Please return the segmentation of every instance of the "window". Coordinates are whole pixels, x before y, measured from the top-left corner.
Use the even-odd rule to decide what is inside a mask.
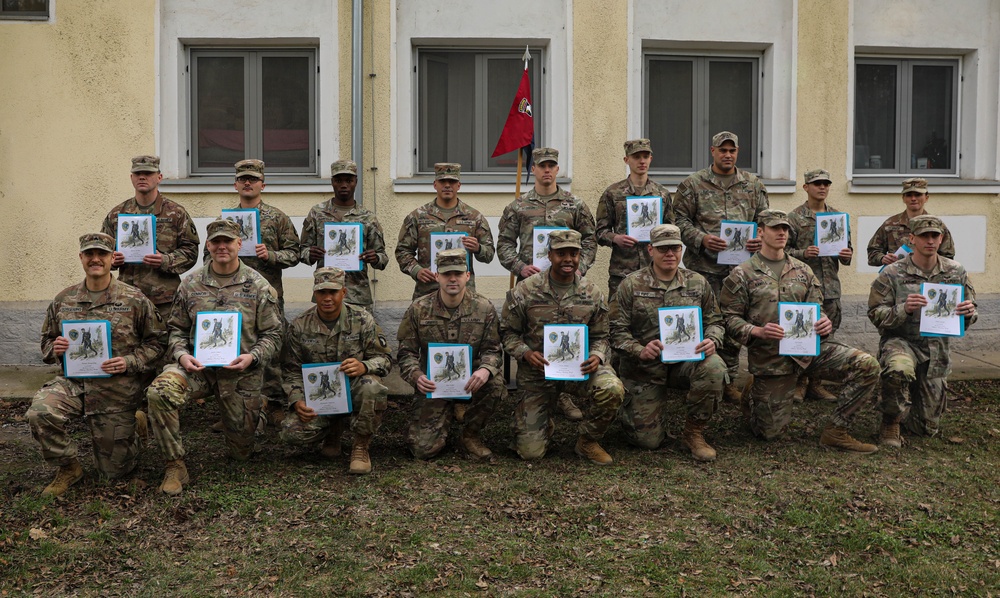
[[[757,172],[760,149],[758,140],[759,88],[759,59],[755,57],[683,56],[646,54],[644,68],[644,130],[654,149],[651,168],[661,172],[688,173],[706,167],[710,162],[711,137],[724,129],[735,133],[741,141],[737,167]]]
[[[435,162],[459,162],[465,172],[509,171],[516,167],[517,153],[513,152],[494,158],[490,157],[501,133],[524,70],[523,50],[471,50],[421,49],[418,53],[418,64],[416,72],[418,96],[417,107],[419,126],[418,142],[415,151],[418,172],[430,173]],[[541,53],[532,49],[528,69],[532,97],[536,145],[542,145],[540,133],[543,116],[537,107],[541,106]]]
[[[49,14],[49,4],[48,0],[0,0],[0,19],[17,20],[43,20],[48,18]]]
[[[863,174],[953,174],[957,172],[957,149],[958,60],[938,60],[859,58],[856,63],[855,92],[854,171]]]
[[[191,173],[196,174],[232,174],[234,163],[247,157],[265,160],[268,173],[317,174],[316,55],[315,50],[243,50],[193,49],[191,53]]]

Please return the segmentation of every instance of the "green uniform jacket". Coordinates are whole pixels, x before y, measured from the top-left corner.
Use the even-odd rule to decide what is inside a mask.
[[[804,257],[806,248],[815,244],[816,216],[805,202],[787,214],[790,225],[790,235],[786,250],[787,254],[806,263],[812,270],[814,274],[819,280],[826,300],[837,299],[841,298],[841,284],[839,278],[839,265],[850,265],[851,259],[845,260],[832,256],[809,258]],[[824,212],[836,212],[839,211],[827,204]],[[848,234],[848,247],[853,249],[850,239]]]
[[[660,196],[662,200],[662,218],[660,223],[674,223],[675,219],[671,197],[666,187],[647,178],[647,182],[642,188],[635,188],[628,178],[608,186],[599,200],[596,218],[597,244],[613,248],[609,268],[609,275],[623,277],[651,263],[647,248],[649,243],[639,243],[628,249],[614,245],[613,240],[617,234],[628,234],[628,217],[626,212],[628,196]]]
[[[881,259],[887,254],[895,252],[903,245],[908,243],[910,231],[908,223],[910,219],[904,210],[902,213],[892,216],[884,221],[877,230],[869,242],[867,249],[868,255],[868,265],[873,266],[883,266]],[[938,250],[938,254],[950,259],[955,258],[955,251],[953,239],[949,230],[945,225],[941,242]],[[926,215],[928,211],[924,210],[921,215]]]
[[[586,273],[595,260],[597,243],[595,221],[589,207],[570,193],[557,187],[556,197],[543,204],[536,190],[532,189],[505,207],[499,225],[497,249],[501,263],[506,269],[519,277],[520,270],[533,263],[533,246],[532,239],[534,226],[566,227],[580,232],[582,245],[579,267],[581,273]]]

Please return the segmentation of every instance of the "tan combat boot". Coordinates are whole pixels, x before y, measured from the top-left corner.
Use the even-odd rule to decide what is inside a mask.
[[[79,481],[83,476],[83,469],[78,459],[73,458],[68,464],[61,466],[52,482],[42,491],[41,495],[54,497],[59,496],[66,492],[68,488]]]
[[[329,459],[334,459],[340,457],[342,453],[341,439],[343,428],[339,425],[334,423],[334,427],[330,431],[326,437],[319,452],[322,457]]]
[[[717,454],[715,449],[708,444],[703,437],[703,432],[707,425],[707,422],[700,422],[688,417],[682,434],[681,441],[691,452],[695,460],[702,461],[715,461]]]
[[[464,423],[468,404],[464,402],[455,401],[453,404],[453,412],[454,418],[457,423]]]
[[[148,419],[145,413],[138,409],[135,413],[135,432],[140,440],[141,445],[145,445],[148,439],[149,431]]]
[[[878,450],[877,446],[859,441],[850,436],[846,428],[828,424],[821,433],[819,443],[822,447],[830,449],[836,449],[845,451],[866,454],[874,453]]]
[[[224,422],[221,419],[212,425],[210,429],[214,433],[222,433],[225,428]]]
[[[581,436],[578,439],[575,449],[576,454],[600,465],[607,465],[613,462],[612,457],[601,447],[597,441],[591,440]]]
[[[743,386],[739,385],[734,379],[724,387],[723,394],[723,402],[739,405],[743,403],[748,397],[753,384],[753,376],[747,373]]]
[[[809,387],[810,383],[808,376],[800,375],[798,379],[794,393],[792,397],[793,402],[798,403],[804,402],[808,387]]]
[[[190,480],[184,461],[181,459],[171,460],[166,462],[165,475],[160,487],[160,491],[171,496],[175,496],[181,493],[183,489],[183,485],[188,484]]]
[[[883,417],[880,432],[880,444],[893,448],[901,448],[902,444],[902,439],[900,431],[899,416],[884,414]]]
[[[369,453],[369,447],[371,439],[371,435],[357,435],[356,433],[353,445],[349,470],[350,474],[366,474],[370,473],[372,468]]]
[[[491,450],[483,444],[482,440],[478,434],[474,434],[464,431],[461,437],[461,443],[464,449],[471,455],[479,459],[486,459],[492,456]]]
[[[838,396],[823,388],[821,379],[813,378],[809,378],[808,387],[805,394],[805,397],[811,400],[831,402],[835,402],[838,401]]]
[[[567,419],[571,421],[580,421],[584,418],[582,412],[574,403],[569,394],[561,393],[556,404]]]

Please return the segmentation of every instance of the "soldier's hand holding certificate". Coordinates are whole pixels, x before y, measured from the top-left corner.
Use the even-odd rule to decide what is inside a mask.
[[[317,415],[336,415],[352,413],[352,405],[349,378],[340,369],[340,362],[335,363],[302,364],[303,391],[306,406],[314,410]]]
[[[72,320],[62,321],[62,336],[69,340],[69,346],[64,355],[64,375],[68,378],[87,378],[108,377],[111,375],[101,370],[101,365],[111,358],[110,322],[106,320],[92,320],[88,321]]]
[[[472,346],[467,344],[454,344],[428,343],[428,364],[427,371],[429,380],[435,384],[435,391],[426,393],[428,398],[437,399],[471,399],[471,394],[466,390],[472,371]]]
[[[548,364],[544,367],[546,379],[555,380],[583,381],[589,379],[589,374],[582,373],[582,366],[589,356],[589,339],[587,326],[583,324],[544,325],[544,334],[543,355]]]
[[[820,351],[820,338],[815,329],[815,324],[820,318],[820,305],[816,303],[779,302],[778,306],[779,324],[784,330],[785,336],[779,343],[779,354],[790,356],[818,356]]]
[[[197,313],[194,334],[194,359],[206,367],[222,367],[230,365],[240,354],[240,343],[242,316],[240,312],[207,311]]]
[[[125,263],[142,263],[144,256],[156,253],[156,216],[151,214],[118,214],[118,228],[116,238],[117,251],[123,254]]]
[[[928,303],[921,308],[919,330],[922,336],[964,336],[964,318],[957,311],[958,304],[964,301],[964,286],[955,284],[944,284],[922,283],[920,291]]]

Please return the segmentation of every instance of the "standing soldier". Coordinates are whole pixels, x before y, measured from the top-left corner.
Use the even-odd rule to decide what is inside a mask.
[[[41,493],[47,496],[59,496],[83,477],[83,469],[77,457],[77,447],[65,427],[71,417],[85,416],[89,424],[97,470],[102,477],[115,478],[129,474],[138,462],[141,438],[145,438],[148,429],[145,414],[136,410],[141,400],[144,374],[154,366],[165,349],[166,337],[164,325],[154,306],[138,289],[114,279],[111,273],[115,239],[109,235],[94,233],[81,236],[79,257],[85,273],[85,280],[60,292],[49,306],[42,330],[41,347],[44,363],[59,364],[69,348],[69,339],[63,336],[62,323],[68,320],[107,320],[110,324],[110,358],[100,365],[107,378],[69,378],[58,376],[44,385],[35,395],[26,415],[33,437],[39,444],[46,463],[59,468],[55,478]]]
[[[207,226],[207,243],[212,259],[198,271],[186,277],[178,289],[176,304],[168,323],[169,343],[168,364],[150,385],[146,392],[154,436],[167,461],[165,477],[159,489],[169,495],[179,494],[189,479],[183,459],[185,453],[180,433],[179,408],[189,399],[215,394],[222,412],[225,440],[231,456],[240,461],[247,461],[252,454],[261,408],[262,369],[259,365],[273,359],[281,348],[282,322],[271,286],[259,273],[237,259],[241,241],[238,223],[220,218]],[[239,356],[222,368],[207,368],[193,356],[198,312],[207,311],[234,311],[241,313]]]
[[[608,341],[608,311],[603,293],[592,283],[580,274],[581,234],[574,230],[560,230],[551,232],[548,256],[552,266],[539,276],[531,276],[508,292],[500,323],[500,333],[505,350],[518,361],[517,382],[522,395],[515,409],[514,422],[517,453],[525,460],[541,459],[545,454],[556,426],[549,414],[551,404],[564,392],[590,398],[592,404],[580,424],[575,451],[579,455],[601,465],[612,463],[613,459],[599,444],[618,411],[624,396],[624,388],[612,368],[606,363],[610,348]],[[588,327],[590,353],[580,371],[590,377],[584,382],[545,380],[544,367],[548,362],[542,353],[545,324],[584,324]]]
[[[657,449],[665,438],[664,415],[666,404],[666,388],[688,382],[690,387],[686,402],[687,416],[681,439],[697,461],[714,461],[717,452],[704,440],[703,433],[721,398],[726,376],[726,365],[716,353],[724,338],[724,328],[716,297],[704,277],[695,272],[679,267],[683,248],[679,228],[670,224],[660,224],[651,231],[651,242],[647,250],[652,262],[624,279],[610,305],[611,344],[621,357],[620,374],[626,391],[625,400],[619,412],[619,419],[630,442],[646,449]],[[660,341],[659,322],[659,307],[696,306],[701,308],[704,340],[694,349],[695,353],[705,352],[702,361],[663,363],[660,356],[665,345]],[[678,331],[682,329],[684,321],[678,321]]]
[[[345,272],[347,293],[344,299],[347,303],[361,307],[373,314],[373,299],[369,276],[369,266],[383,271],[388,263],[382,228],[374,214],[357,203],[354,196],[357,183],[357,164],[347,159],[331,163],[331,182],[335,195],[330,199],[313,207],[304,221],[300,241],[302,261],[308,264],[316,264],[318,268],[323,267],[325,241],[323,237],[325,222],[357,222],[363,225],[363,251],[360,257],[363,264],[362,270]]]
[[[289,391],[289,413],[282,425],[281,440],[292,445],[312,446],[321,443],[320,455],[332,459],[341,456],[341,436],[348,421],[354,435],[349,470],[351,474],[367,474],[372,471],[369,450],[371,439],[378,429],[387,406],[388,389],[382,383],[382,378],[388,375],[391,365],[390,350],[372,315],[364,307],[346,304],[346,272],[337,268],[324,267],[316,270],[314,276],[313,297],[316,304],[295,318],[289,327],[284,364],[284,382]],[[302,370],[303,364],[338,363],[341,371],[349,378],[353,408],[351,414],[318,416],[304,401]]]
[[[848,235],[848,247],[840,251],[838,256],[819,257],[819,247],[814,244],[816,229],[816,213],[838,211],[825,202],[832,184],[829,172],[822,169],[805,172],[803,188],[807,195],[807,200],[787,215],[791,228],[787,254],[806,263],[810,267],[822,287],[824,300],[821,311],[830,319],[833,326],[831,336],[838,330],[841,323],[841,284],[839,278],[839,267],[850,265],[853,255],[852,246]],[[822,386],[821,381],[803,376],[798,382],[795,398],[800,401],[807,397],[824,401],[836,401],[837,397]]]
[[[769,208],[768,192],[762,182],[753,174],[736,167],[739,150],[738,137],[731,132],[723,131],[713,136],[711,149],[712,165],[691,175],[679,185],[674,198],[674,209],[676,221],[687,249],[684,259],[685,266],[705,276],[718,298],[721,294],[722,283],[735,267],[717,263],[718,252],[726,249],[727,243],[721,237],[721,220],[756,222],[761,212]],[[739,402],[742,392],[734,385],[739,361],[739,343],[728,337],[718,352],[727,365],[729,382],[724,391],[724,398],[731,402]],[[761,250],[760,238],[746,240],[745,249],[751,253]]]
[[[461,444],[470,455],[480,459],[492,457],[492,453],[482,442],[481,433],[499,402],[507,395],[502,374],[502,355],[496,310],[489,300],[467,289],[468,274],[466,252],[459,248],[437,253],[438,291],[416,299],[403,316],[397,335],[399,342],[398,360],[401,374],[417,391],[413,399],[408,439],[411,450],[417,459],[432,459],[445,446],[452,417],[451,400],[427,398],[426,394],[436,390],[436,383],[427,377],[428,343],[469,344],[472,349],[472,373],[465,389],[472,397],[465,415]]]
[[[456,163],[438,163],[434,165],[435,171],[434,187],[437,194],[433,201],[418,208],[406,216],[399,233],[395,257],[402,271],[417,282],[412,296],[413,300],[438,289],[438,282],[430,267],[431,232],[464,232],[468,234],[462,238],[462,244],[479,262],[490,263],[495,255],[493,234],[484,216],[478,211],[459,199],[461,165]],[[474,268],[470,268],[469,289],[475,291]]]
[[[821,433],[819,444],[824,447],[860,453],[877,452],[876,445],[859,442],[849,435],[848,428],[860,410],[869,400],[879,375],[878,362],[869,354],[825,338],[833,331],[832,321],[823,314],[814,325],[815,333],[821,337],[819,356],[812,357],[792,357],[779,354],[779,342],[786,334],[779,323],[778,302],[805,302],[822,304],[823,298],[819,282],[808,266],[785,253],[790,227],[785,211],[767,210],[760,214],[758,234],[762,243],[760,251],[734,269],[724,282],[721,305],[728,333],[749,348],[749,369],[754,378],[749,402],[743,406],[753,434],[770,441],[783,433],[791,418],[793,396],[797,380],[802,374],[843,381],[841,400]]]
[[[163,177],[159,169],[160,159],[156,156],[143,155],[132,158],[131,181],[135,191],[135,196],[114,207],[107,215],[103,222],[101,232],[116,238],[119,214],[155,214],[156,237],[156,253],[144,256],[142,264],[126,264],[124,254],[116,251],[114,255],[113,266],[119,270],[118,280],[138,288],[153,302],[164,321],[168,318],[175,293],[180,283],[180,276],[196,264],[199,237],[192,219],[183,207],[160,194],[157,188]]]
[[[881,266],[893,263],[900,258],[895,254],[906,242],[910,233],[909,220],[917,216],[929,214],[924,207],[929,198],[928,183],[924,178],[910,178],[902,182],[902,197],[905,207],[904,211],[885,220],[872,237],[868,245],[868,265],[873,266]],[[955,252],[953,240],[949,230],[942,224],[943,235],[937,252],[944,257],[954,260]]]
[[[955,303],[955,313],[963,317],[966,328],[977,320],[975,291],[963,267],[957,262],[941,255],[940,247],[947,230],[939,218],[927,214],[911,218],[908,222],[911,231],[908,241],[913,253],[885,268],[873,283],[870,291],[868,317],[879,328],[882,400],[880,407],[883,415],[880,437],[881,444],[896,448],[901,447],[900,422],[911,434],[934,436],[940,431],[940,420],[946,405],[947,377],[951,370],[949,340],[948,336],[928,337],[920,334],[921,308],[929,303],[921,292],[921,284],[926,283],[962,285],[965,299]]]
[[[609,186],[599,200],[596,223],[598,244],[613,248],[609,268],[609,298],[613,300],[617,288],[624,277],[650,264],[650,254],[636,239],[628,235],[627,196],[660,196],[662,204],[662,218],[659,223],[674,223],[674,217],[671,197],[666,187],[650,179],[648,175],[652,155],[650,139],[636,139],[624,142],[625,155],[624,160],[629,168],[629,175],[624,179]]]

